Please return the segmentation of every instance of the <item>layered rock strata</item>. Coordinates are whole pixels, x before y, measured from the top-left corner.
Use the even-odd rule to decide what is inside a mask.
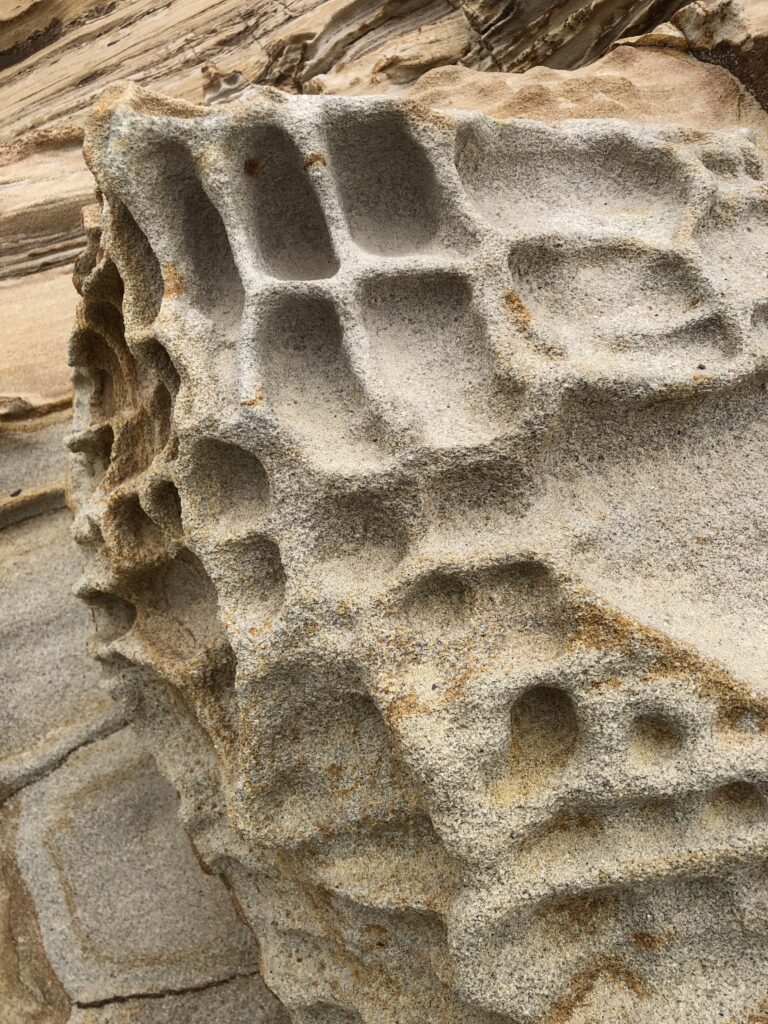
[[[83,298],[71,342],[77,397],[72,469],[77,501],[75,529],[87,561],[80,593],[99,619],[95,647],[115,691],[181,796],[181,814],[203,860],[224,876],[259,941],[262,976],[296,1023],[496,1022],[757,1020],[767,983],[768,693],[765,676],[766,407],[768,320],[766,185],[760,152],[750,134],[592,119],[550,126],[379,99],[293,98],[271,90],[208,111],[130,87],[108,91],[91,117],[85,152],[103,198],[101,242],[80,265]]]

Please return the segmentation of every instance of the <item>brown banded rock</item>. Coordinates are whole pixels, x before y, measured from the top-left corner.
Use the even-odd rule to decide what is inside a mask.
[[[185,822],[207,862],[223,873],[260,942],[262,976],[296,1023],[670,1021],[754,1020],[768,983],[765,869],[768,855],[768,681],[764,675],[768,298],[765,170],[750,133],[596,118],[549,125],[383,99],[293,97],[263,89],[223,109],[190,106],[131,87],[108,90],[90,118],[85,151],[103,198],[101,248],[83,263],[82,301],[70,345],[77,392],[72,471],[86,574],[79,592],[99,613],[98,652],[116,693],[139,710],[137,726],[180,792]]]
[[[539,64],[571,69],[596,59],[620,36],[636,34],[666,19],[681,5],[681,0],[601,0],[597,4],[574,0],[552,6],[530,0],[513,6],[500,0],[397,0],[386,4],[353,0],[290,0],[284,3],[260,0],[246,9],[236,0],[219,0],[213,10],[207,0],[172,0],[161,5],[139,0],[107,5],[96,0],[60,0],[44,4],[23,0],[0,14],[0,84],[6,101],[0,115],[0,139],[6,142],[24,138],[35,130],[82,123],[87,104],[109,82],[122,78],[134,79],[178,98],[198,100],[200,64],[211,62],[230,72],[237,67],[246,80],[296,91],[367,92],[402,88],[431,67],[461,62],[470,66],[500,70],[521,70]]]

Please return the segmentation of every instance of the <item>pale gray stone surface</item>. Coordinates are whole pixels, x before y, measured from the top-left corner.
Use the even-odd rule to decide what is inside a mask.
[[[0,531],[0,570],[3,582],[0,597],[0,678],[2,685],[0,705],[0,797],[9,793],[57,764],[72,748],[116,728],[126,717],[103,685],[97,665],[87,656],[86,643],[92,629],[91,618],[71,592],[81,572],[79,554],[70,539],[71,522],[69,513],[65,510],[34,518]],[[64,469],[62,454],[58,455],[60,469]]]
[[[139,994],[180,990],[256,971],[256,947],[251,933],[236,916],[226,889],[218,879],[204,874],[176,818],[177,795],[158,772],[130,729],[123,729],[74,753],[58,770],[23,790],[17,846],[19,867],[34,902],[48,959],[72,1000],[83,1004]]]
[[[17,424],[5,423],[0,428],[0,498],[9,497],[13,492],[63,484],[66,473],[64,438],[71,428],[71,412],[67,410],[39,422],[32,420]]]

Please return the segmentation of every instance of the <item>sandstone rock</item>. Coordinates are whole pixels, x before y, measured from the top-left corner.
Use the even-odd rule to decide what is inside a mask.
[[[596,63],[576,71],[565,72],[539,67],[522,74],[490,74],[461,67],[444,67],[427,73],[406,91],[407,96],[425,104],[448,110],[475,109],[499,120],[517,117],[556,122],[572,118],[615,118],[643,124],[666,123],[694,129],[729,130],[740,128],[750,131],[762,155],[768,154],[768,115],[731,74],[701,62],[689,54],[662,49],[620,45]]]
[[[284,1024],[286,1017],[258,976],[234,980],[185,994],[126,1000],[103,1007],[87,1009],[75,1009],[67,1024],[220,1024]]]
[[[69,268],[56,268],[32,275],[0,281],[0,306],[3,328],[0,362],[0,420],[17,419],[66,407],[71,403],[72,385],[66,362],[66,352],[61,340],[66,337],[71,325],[75,304]]]
[[[64,511],[20,524],[12,529],[0,529],[0,560],[3,582],[3,605],[0,620],[0,679],[2,683],[2,702],[0,706],[0,800],[56,765],[76,747],[119,726],[124,715],[101,685],[97,668],[86,655],[85,646],[91,627],[88,614],[84,614],[70,591],[80,572],[77,552],[69,541],[70,520]]]
[[[741,81],[764,107],[768,109],[768,0],[698,0],[682,8],[672,20],[684,35],[692,51],[699,57],[722,65]]]
[[[223,872],[260,941],[263,977],[296,1022],[652,1022],[756,1019],[768,980],[765,862],[768,856],[765,505],[768,202],[758,134],[692,128],[682,110],[665,125],[594,119],[545,125],[384,99],[292,98],[269,89],[212,112],[129,87],[107,92],[88,126],[86,153],[104,199],[101,250],[92,257],[70,349],[78,383],[73,465],[77,533],[88,561],[83,596],[103,614],[98,649],[116,692],[146,698],[142,733],[191,808],[200,778],[219,779],[233,833],[205,830],[204,856]],[[216,797],[207,789],[190,831],[215,818]],[[174,715],[201,738],[189,747],[173,739]],[[623,107],[651,120],[650,102],[641,95]],[[728,92],[709,125],[723,127]]]
[[[16,854],[23,878],[35,904],[48,959],[69,995],[79,1004],[97,1003],[119,998],[193,988],[256,971],[255,945],[248,929],[238,920],[222,882],[204,875],[183,832],[174,820],[176,799],[173,789],[163,780],[129,728],[93,743],[72,755],[63,767],[23,791]]]
[[[19,811],[18,800],[14,799],[4,803],[0,811],[0,1023],[5,1024],[65,1024],[69,1016],[70,1001],[47,961],[32,901],[18,870],[15,855]]]

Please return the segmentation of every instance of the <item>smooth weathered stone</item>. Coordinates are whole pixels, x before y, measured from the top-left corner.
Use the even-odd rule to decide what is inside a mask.
[[[64,1024],[69,1018],[70,1001],[47,961],[33,903],[18,869],[15,856],[19,811],[19,800],[11,798],[0,809],[0,1024]]]
[[[90,618],[70,591],[80,573],[79,556],[70,536],[70,515],[64,510],[34,518],[8,529],[0,529],[0,566],[3,582],[0,604],[0,681],[3,689],[0,705],[0,795],[6,795],[49,769],[80,744],[115,729],[125,717],[103,686],[97,666],[86,656],[86,642],[91,630]],[[7,436],[0,432],[0,445]]]
[[[765,868],[768,855],[768,681],[765,675],[768,292],[768,202],[759,131],[718,131],[599,118],[550,125],[382,99],[290,98],[268,89],[221,109],[196,108],[129,87],[108,91],[92,115],[85,150],[104,200],[101,251],[92,253],[70,351],[77,377],[73,470],[77,533],[88,561],[82,595],[100,614],[99,649],[116,693],[144,707],[140,731],[182,794],[187,826],[225,877],[260,941],[262,975],[294,1020],[389,1024],[590,1021],[711,1024],[756,1019],[768,982]],[[169,691],[211,746],[172,739],[183,717]],[[216,817],[214,757],[233,835]]]
[[[51,416],[7,423],[0,425],[0,497],[9,497],[13,492],[64,484],[67,469],[64,439],[71,430],[71,410],[63,410]]]
[[[541,67],[519,74],[489,74],[462,67],[447,67],[428,72],[407,90],[408,97],[431,106],[450,110],[473,109],[498,119],[521,118],[557,122],[573,118],[611,118],[649,125],[663,123],[700,130],[732,131],[738,128],[753,133],[751,137],[763,156],[768,155],[768,115],[738,80],[723,69],[701,62],[691,55],[672,50],[621,45],[592,65],[570,72]]]
[[[221,881],[205,875],[176,818],[177,797],[129,728],[74,753],[60,769],[23,790],[16,858],[35,905],[49,962],[72,1000],[84,1004],[131,996],[192,988],[256,971],[256,947],[250,932],[237,917]]]
[[[63,408],[71,404],[72,388],[61,337],[66,337],[74,312],[70,269],[57,268],[25,277],[0,280],[0,314],[2,318],[2,347],[0,351],[0,420],[28,416]]]

